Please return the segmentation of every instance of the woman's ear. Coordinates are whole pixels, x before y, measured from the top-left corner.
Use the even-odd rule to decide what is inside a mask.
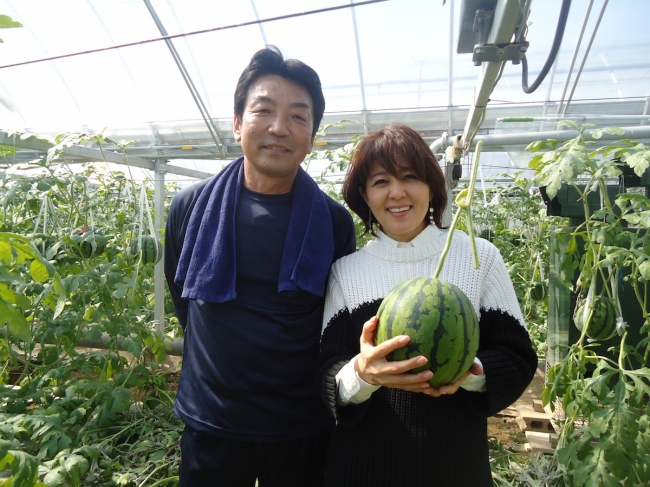
[[[368,203],[368,200],[365,192],[363,187],[359,187],[359,192],[363,198],[366,203]]]

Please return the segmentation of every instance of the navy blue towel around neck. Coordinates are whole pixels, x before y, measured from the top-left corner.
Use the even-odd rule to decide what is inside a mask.
[[[243,177],[243,157],[231,163],[207,184],[198,198],[189,220],[174,281],[183,287],[182,298],[197,299],[218,303],[236,299],[235,215]],[[324,296],[326,280],[334,253],[333,231],[330,214],[325,195],[305,171],[299,168],[293,187],[293,198],[291,214],[279,276],[278,292],[291,292],[300,289],[319,296]]]

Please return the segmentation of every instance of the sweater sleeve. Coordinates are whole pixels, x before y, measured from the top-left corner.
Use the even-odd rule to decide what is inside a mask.
[[[338,422],[344,424],[354,424],[362,417],[372,399],[356,404],[339,405],[337,401],[338,394],[336,376],[342,368],[354,358],[360,351],[359,340],[351,320],[350,312],[346,304],[343,292],[334,272],[329,277],[326,295],[323,328],[321,338],[319,364],[317,379],[326,407]]]
[[[479,414],[490,416],[509,406],[519,398],[531,381],[537,367],[538,361],[522,316],[513,285],[500,254],[495,248],[495,254],[489,265],[481,294],[480,337],[478,356],[483,365],[486,380],[487,392],[478,394],[474,393],[470,394],[472,405]]]

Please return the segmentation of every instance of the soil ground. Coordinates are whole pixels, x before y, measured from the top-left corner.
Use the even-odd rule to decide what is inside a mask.
[[[517,401],[509,408],[505,410],[504,414],[498,414],[488,418],[488,436],[499,439],[508,450],[515,452],[525,452],[525,445],[527,441],[525,434],[518,425],[515,418],[516,406],[525,406],[532,407],[532,403],[533,399],[540,399],[544,383],[543,373],[538,369],[527,389]]]

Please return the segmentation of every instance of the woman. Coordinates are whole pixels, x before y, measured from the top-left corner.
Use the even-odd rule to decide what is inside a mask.
[[[447,200],[444,177],[435,157],[423,139],[414,130],[402,125],[391,125],[364,138],[356,148],[343,188],[343,196],[350,208],[366,222],[365,230],[377,237],[361,250],[337,261],[331,269],[325,306],[319,376],[323,396],[337,423],[328,454],[327,486],[400,486],[487,487],[492,485],[488,453],[487,418],[513,403],[530,383],[538,363],[510,279],[498,249],[485,240],[477,239],[480,267],[475,270],[468,235],[456,230],[440,277],[462,289],[474,305],[480,324],[480,343],[477,358],[470,371],[456,383],[434,389],[426,382],[433,376],[429,370],[415,374],[408,372],[427,361],[423,356],[389,363],[385,355],[409,342],[407,336],[394,337],[378,346],[374,346],[375,315],[383,298],[393,287],[409,278],[433,275],[447,237],[441,219]]]

